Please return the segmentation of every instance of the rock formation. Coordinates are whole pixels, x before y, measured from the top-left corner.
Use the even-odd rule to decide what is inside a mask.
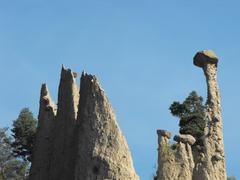
[[[194,60],[194,65],[195,65],[203,69],[204,73],[206,77],[207,87],[207,107],[206,114],[207,126],[205,129],[205,135],[203,139],[204,145],[204,155],[203,162],[200,162],[199,168],[199,172],[195,179],[208,180],[223,180],[227,179],[226,174],[223,139],[222,122],[221,110],[220,97],[220,93],[218,88],[217,79],[217,70],[218,58],[213,51],[209,50],[204,50],[206,51],[199,52],[195,55]],[[200,173],[202,178],[198,178]]]
[[[135,172],[130,152],[125,139],[116,121],[116,118],[108,100],[96,77],[85,73],[82,74],[81,81],[80,96],[76,82],[76,78],[77,74],[63,67],[62,69],[58,97],[58,106],[57,111],[51,99],[48,91],[46,85],[42,85],[40,100],[39,119],[36,142],[33,155],[33,160],[30,172],[30,180],[102,180],[106,179],[119,180],[126,179],[137,180],[139,179]]]
[[[41,89],[40,100],[40,105],[38,119],[38,126],[37,130],[36,141],[34,150],[34,154],[32,162],[31,170],[30,175],[30,179],[42,180],[49,179],[48,176],[50,168],[51,151],[52,137],[52,130],[54,126],[54,121],[56,113],[56,107],[51,98],[47,87],[46,84],[43,84]]]
[[[104,92],[95,76],[89,75],[83,72],[81,79],[81,86],[80,91],[81,97],[79,105],[78,122],[78,159],[76,167],[76,179],[93,180],[101,180],[105,179],[118,180],[136,180],[138,178],[134,170],[130,152],[125,139],[118,126],[115,115]]]
[[[191,147],[192,143],[195,143],[195,138],[190,135],[184,135],[186,136],[181,135],[175,136],[175,138],[178,142],[179,143],[175,144],[175,149],[169,144],[169,140],[171,137],[171,133],[163,130],[159,130],[157,131],[158,135],[158,143],[159,147],[158,156],[158,168],[157,175],[155,179],[158,180],[190,180],[192,177],[194,165],[194,161]]]
[[[157,175],[155,179],[160,180],[177,180],[181,179],[188,180],[226,180],[226,174],[223,139],[220,95],[217,83],[217,69],[218,59],[214,52],[210,50],[204,50],[196,54],[194,58],[194,65],[202,68],[206,77],[208,97],[207,97],[205,117],[207,122],[202,139],[204,144],[200,151],[196,150],[196,147],[191,146],[195,143],[195,139],[190,135],[179,135],[174,137],[174,140],[178,142],[175,146],[174,151],[168,142],[169,134],[162,130],[157,130],[159,142],[158,159],[158,166]]]
[[[41,90],[38,128],[29,180],[138,180],[139,178],[135,172],[130,152],[126,141],[117,123],[116,118],[108,99],[95,76],[82,72],[80,93],[76,81],[77,74],[69,69],[62,68],[59,89],[57,109],[51,98],[47,86],[43,84]],[[158,130],[158,168],[155,180],[226,180],[226,174],[223,139],[220,95],[217,83],[217,71],[218,57],[210,50],[206,50],[197,53],[194,58],[194,65],[202,68],[206,77],[208,95],[206,105],[205,114],[206,126],[204,130],[204,136],[200,137],[203,143],[200,147],[195,146],[196,139],[189,134],[181,134],[174,136],[175,144],[170,145],[171,133],[164,130]]]

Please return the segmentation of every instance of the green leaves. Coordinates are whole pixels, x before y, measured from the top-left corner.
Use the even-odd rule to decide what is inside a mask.
[[[205,107],[203,104],[203,99],[200,95],[199,97],[196,91],[192,91],[186,99],[182,103],[174,101],[169,108],[173,116],[179,117],[180,119],[179,125],[180,127],[180,133],[183,134],[190,134],[196,138],[198,144],[200,143],[200,139],[204,134],[204,129],[206,125],[206,122],[204,118]]]
[[[12,155],[13,150],[11,146],[11,139],[6,133],[7,128],[0,128],[0,179],[17,180],[21,180],[26,179],[26,173],[29,167],[29,163],[16,158]]]
[[[13,129],[12,129],[14,140],[12,144],[14,155],[17,157],[19,157],[26,161],[27,160],[31,162],[33,148],[36,134],[36,130],[37,122],[32,113],[28,108],[23,108],[25,109],[22,109],[18,117],[14,122],[13,125]]]
[[[36,133],[36,127],[37,123],[32,113],[28,108],[23,108],[18,117],[13,124],[13,129],[11,130],[13,134],[13,138],[9,137],[6,133],[7,129],[5,128],[0,128],[0,180],[4,179],[13,180],[22,180],[27,179],[27,174],[29,170],[29,161],[31,161],[33,147],[35,139]]]

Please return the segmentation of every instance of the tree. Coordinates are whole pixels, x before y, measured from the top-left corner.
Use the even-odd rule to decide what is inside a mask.
[[[14,139],[13,143],[12,144],[14,155],[21,158],[25,161],[27,161],[27,160],[31,162],[33,149],[34,144],[36,135],[36,130],[37,122],[32,113],[28,108],[23,108],[20,113],[18,117],[13,123],[13,127],[12,131]]]
[[[200,144],[201,143],[201,139],[200,139],[204,134],[204,129],[206,125],[206,120],[205,122],[204,115],[205,107],[203,104],[203,99],[200,95],[199,97],[196,91],[192,91],[189,95],[183,102],[184,103],[176,102],[176,101],[171,104],[170,108],[169,108],[173,116],[179,117],[180,119],[179,125],[180,127],[180,133],[183,134],[190,134],[194,137],[196,138],[196,144]]]
[[[227,180],[236,180],[236,177],[232,176],[231,177],[227,177]]]
[[[18,159],[13,156],[12,151],[11,142],[11,138],[6,135],[6,131],[7,129],[0,128],[0,180],[21,180],[26,179],[26,173],[28,169],[28,162],[25,162]]]

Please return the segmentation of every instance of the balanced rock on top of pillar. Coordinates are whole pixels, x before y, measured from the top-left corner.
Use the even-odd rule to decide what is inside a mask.
[[[203,67],[204,65],[204,64],[208,63],[217,64],[218,62],[218,58],[215,53],[211,50],[205,50],[197,52],[195,56],[194,57],[194,65],[198,66],[199,67]]]

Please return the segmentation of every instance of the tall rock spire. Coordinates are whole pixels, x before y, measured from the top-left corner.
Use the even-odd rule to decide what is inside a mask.
[[[170,133],[162,130],[158,130],[159,145],[158,171],[155,179],[160,180],[181,180],[179,179],[188,180],[226,180],[226,173],[223,138],[220,94],[217,82],[217,69],[218,59],[214,52],[210,50],[206,50],[199,52],[195,55],[193,63],[198,67],[202,68],[206,77],[208,97],[207,98],[205,114],[206,124],[207,124],[204,130],[204,136],[202,137],[203,145],[198,145],[194,146],[195,140],[191,135],[179,135],[173,138],[178,142],[174,151],[170,147],[168,140],[170,137]]]
[[[81,96],[79,104],[78,121],[78,156],[75,172],[75,179],[80,180],[101,180],[105,179],[122,180],[137,180],[139,179],[135,172],[130,152],[125,139],[116,121],[116,118],[111,106],[104,92],[95,76],[89,75],[83,72],[81,79],[81,85],[80,92]]]
[[[75,140],[74,132],[76,120],[78,109],[79,93],[76,81],[77,74],[69,69],[62,68],[60,82],[58,94],[58,109],[57,113],[54,127],[53,132],[53,142],[52,153],[53,151],[50,170],[50,180],[60,180],[73,179],[74,173],[74,165],[75,157],[72,155],[75,151]]]
[[[51,149],[52,143],[51,134],[55,117],[56,113],[56,107],[50,96],[48,89],[46,84],[43,84],[41,88],[40,103],[39,113],[38,120],[38,126],[37,131],[36,140],[34,148],[32,164],[30,172],[30,178],[28,179],[41,180],[48,180],[49,170],[50,166],[51,152],[50,147]]]
[[[213,51],[209,50],[206,50],[199,52],[195,55],[194,60],[194,65],[195,65],[203,69],[204,73],[206,77],[208,97],[207,100],[207,108],[206,113],[207,127],[205,128],[204,145],[204,155],[203,162],[197,166],[200,168],[196,171],[198,172],[194,179],[203,180],[226,180],[226,172],[224,152],[223,136],[222,125],[221,106],[220,101],[220,93],[218,88],[217,79],[217,70],[218,58]]]

